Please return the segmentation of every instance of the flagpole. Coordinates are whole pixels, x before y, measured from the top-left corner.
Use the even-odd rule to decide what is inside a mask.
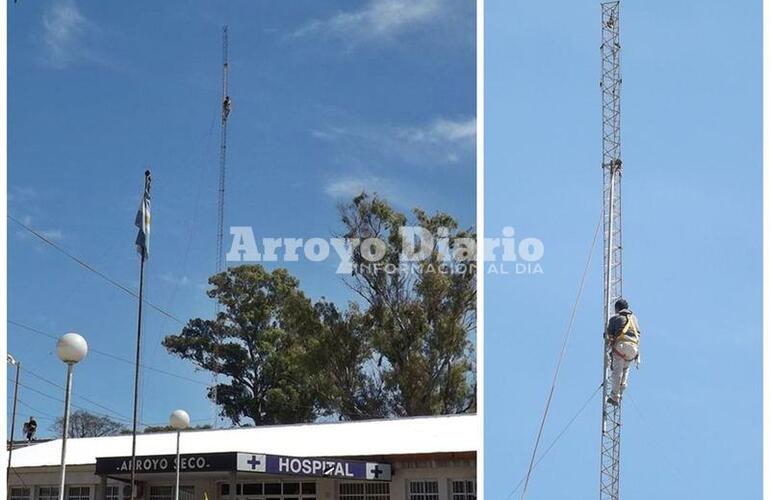
[[[140,274],[138,304],[138,312],[136,346],[133,406],[132,444],[131,459],[131,500],[137,499],[136,476],[136,443],[138,415],[141,341],[144,271],[149,237],[149,233],[144,233],[144,237],[139,245],[139,238],[137,241],[140,252]],[[147,204],[149,200],[150,190],[150,170],[145,171],[145,189],[140,210],[142,217],[142,226],[140,226],[140,236],[145,230],[144,228],[147,223],[148,214],[146,212],[149,208]]]
[[[139,377],[140,371],[140,356],[141,342],[142,320],[143,287],[144,275],[145,253],[146,251],[142,250],[140,269],[140,279],[138,313],[137,335],[135,367],[133,407],[132,447],[131,456],[131,500],[136,500],[136,486],[135,482],[136,470],[136,441],[137,427],[138,405]]]

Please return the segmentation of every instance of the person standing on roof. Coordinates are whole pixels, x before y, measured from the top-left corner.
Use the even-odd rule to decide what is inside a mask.
[[[30,442],[34,440],[36,432],[38,425],[34,417],[32,415],[27,423],[26,421],[23,426],[23,430],[26,436],[27,441]]]
[[[623,392],[627,386],[628,372],[632,361],[636,360],[638,367],[640,331],[636,317],[629,309],[629,303],[621,297],[614,304],[616,314],[609,319],[605,334],[605,339],[611,352],[611,375],[610,379],[611,389],[607,402],[613,405],[619,405]]]

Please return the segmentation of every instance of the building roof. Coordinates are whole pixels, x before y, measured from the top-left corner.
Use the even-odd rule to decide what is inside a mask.
[[[181,453],[188,454],[239,451],[307,457],[339,457],[401,455],[435,453],[472,452],[478,450],[481,435],[480,420],[476,415],[454,415],[450,416],[417,417],[349,422],[317,423],[217,430],[190,431],[183,434],[181,440]],[[67,439],[67,465],[94,464],[97,457],[131,456],[131,435],[106,437]],[[61,440],[58,439],[14,450],[12,467],[54,466],[60,464]],[[175,454],[175,433],[153,433],[137,435],[137,456]]]

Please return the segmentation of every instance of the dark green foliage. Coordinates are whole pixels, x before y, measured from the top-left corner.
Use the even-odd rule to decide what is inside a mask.
[[[442,212],[430,217],[420,209],[414,210],[414,220],[409,222],[404,215],[393,210],[385,201],[362,194],[340,210],[346,229],[345,237],[362,239],[375,237],[389,243],[383,261],[396,266],[410,265],[407,271],[395,273],[368,265],[365,256],[358,250],[353,254],[355,272],[349,281],[352,289],[367,303],[366,321],[371,331],[371,350],[376,353],[380,377],[387,393],[388,413],[402,416],[459,413],[475,409],[475,381],[472,350],[469,336],[475,327],[476,274],[475,265],[475,233],[471,230],[459,230],[456,220]],[[448,264],[443,262],[436,246],[426,259],[405,263],[402,257],[404,246],[400,231],[407,223],[427,229],[435,240],[444,235],[450,242],[462,239],[471,244],[472,252],[465,256],[462,245],[450,246],[449,250],[456,258]],[[442,264],[452,266],[453,272],[441,272]]]
[[[207,293],[222,304],[222,310],[216,320],[193,319],[189,321],[180,334],[165,337],[163,344],[169,352],[190,360],[200,368],[219,373],[225,381],[209,390],[208,397],[215,400],[222,409],[222,415],[229,418],[237,425],[243,417],[248,417],[257,425],[311,421],[318,416],[317,395],[314,389],[314,374],[309,371],[310,361],[309,350],[314,344],[316,317],[312,303],[298,288],[298,281],[281,268],[269,273],[258,264],[231,268],[226,272],[214,276],[209,280],[214,288]]]
[[[212,277],[208,294],[223,306],[217,320],[191,319],[179,334],[166,337],[163,342],[168,352],[189,360],[206,371],[217,371],[225,380],[207,394],[221,407],[221,413],[239,425],[247,417],[257,425],[311,421],[323,415],[352,420],[381,417],[457,413],[475,411],[475,378],[471,337],[475,327],[476,274],[474,256],[475,232],[459,229],[455,219],[441,213],[431,216],[415,209],[412,222],[380,199],[362,194],[340,209],[345,238],[362,241],[367,238],[379,238],[386,243],[385,255],[380,266],[371,266],[358,245],[353,252],[354,273],[345,280],[359,299],[343,310],[323,299],[314,304],[300,291],[298,281],[283,268],[269,272],[259,265],[244,265]],[[403,269],[401,228],[407,224],[424,227],[435,237],[466,238],[470,244],[467,262],[450,262],[451,273],[436,248],[422,261],[408,263],[409,269]],[[450,252],[463,252],[464,246],[450,247]]]

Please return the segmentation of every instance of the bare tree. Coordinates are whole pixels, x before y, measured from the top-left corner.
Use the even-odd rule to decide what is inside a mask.
[[[125,429],[124,425],[111,419],[106,416],[92,414],[84,410],[76,410],[70,417],[68,437],[73,438],[92,437],[111,436],[120,434]],[[51,424],[50,430],[60,436],[63,429],[63,420],[60,416],[52,426]]]

